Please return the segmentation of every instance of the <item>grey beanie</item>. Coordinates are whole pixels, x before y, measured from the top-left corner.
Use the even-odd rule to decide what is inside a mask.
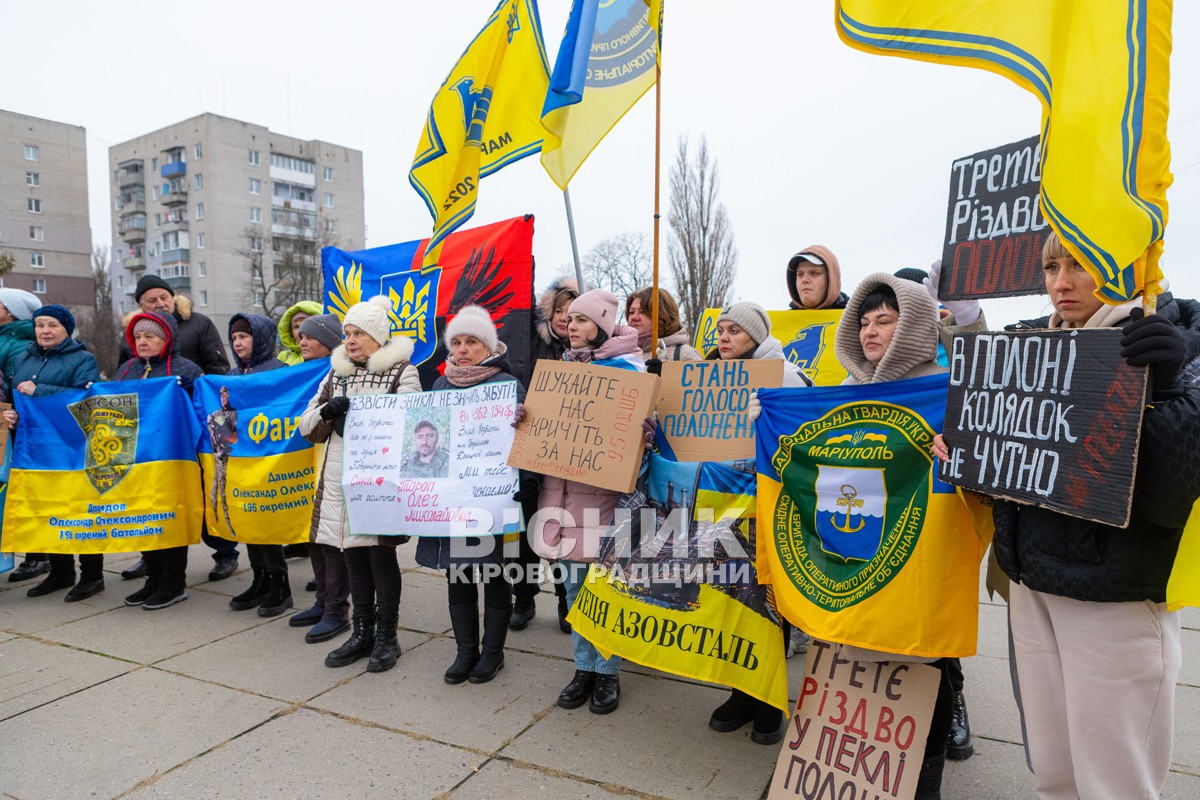
[[[334,314],[308,316],[301,324],[298,332],[319,342],[331,351],[340,345],[343,339],[342,325]]]
[[[771,328],[771,322],[767,313],[762,307],[750,302],[743,301],[731,305],[723,310],[717,320],[717,324],[727,320],[733,322],[743,329],[757,344],[761,344],[770,336]]]
[[[24,320],[31,319],[34,311],[41,307],[42,302],[36,295],[24,290],[5,287],[0,289],[0,302],[16,320]]]

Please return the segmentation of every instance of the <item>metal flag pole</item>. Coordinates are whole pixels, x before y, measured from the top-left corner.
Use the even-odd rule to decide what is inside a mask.
[[[659,56],[656,60],[656,73],[655,88],[656,92],[655,109],[656,120],[655,127],[654,206],[653,225],[653,286],[651,302],[651,358],[656,358],[659,338],[659,309],[660,218],[661,146],[661,59]],[[661,30],[657,42],[661,45]]]
[[[564,187],[563,194],[572,252],[579,293],[582,294],[587,290],[582,272],[578,248],[571,203],[568,189]]]

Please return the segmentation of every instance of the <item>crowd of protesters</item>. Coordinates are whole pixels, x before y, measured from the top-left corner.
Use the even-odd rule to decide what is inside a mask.
[[[1139,458],[1130,523],[1122,529],[990,497],[995,530],[992,582],[1008,600],[1014,684],[1029,759],[1042,797],[1125,798],[1158,796],[1170,765],[1175,683],[1180,667],[1180,621],[1165,605],[1166,583],[1197,490],[1200,390],[1181,378],[1184,366],[1200,357],[1200,304],[1164,294],[1154,315],[1142,315],[1138,301],[1110,307],[1096,298],[1094,281],[1053,234],[1043,249],[1044,282],[1054,311],[1049,317],[1018,323],[1023,329],[1122,328],[1122,358],[1150,372],[1140,448],[1160,456]],[[357,535],[350,529],[341,481],[344,429],[351,396],[422,392],[411,339],[393,334],[390,302],[380,296],[352,306],[340,320],[315,302],[297,303],[278,322],[253,312],[233,315],[224,341],[213,324],[155,275],[136,284],[137,311],[126,317],[121,364],[109,379],[121,381],[173,376],[185,392],[203,374],[254,374],[326,357],[330,368],[299,420],[300,434],[323,447],[307,546],[247,545],[250,585],[230,600],[230,608],[276,617],[294,607],[287,556],[305,555],[311,562],[315,603],[289,617],[310,644],[349,636],[324,657],[328,668],[344,667],[365,658],[372,673],[397,665],[402,576],[396,550],[408,537]],[[554,583],[558,628],[570,635],[575,672],[557,698],[559,707],[609,714],[620,706],[620,656],[606,656],[566,621],[619,503],[620,493],[581,481],[521,471],[515,498],[530,521],[547,509],[561,510],[513,542],[474,540],[458,551],[452,539],[421,537],[415,547],[416,563],[446,575],[446,603],[457,652],[443,674],[446,684],[487,683],[503,668],[507,636],[532,624],[540,589],[533,570],[517,570],[515,580],[483,567],[510,562],[529,567],[545,558],[563,564]],[[813,383],[785,354],[766,309],[741,301],[720,310],[712,352],[697,352],[670,293],[645,287],[623,299],[600,287],[581,292],[572,280],[559,279],[536,300],[530,364],[542,359],[570,361],[590,368],[661,372],[662,361],[772,359],[784,361],[784,386],[803,391]],[[938,342],[956,331],[987,330],[977,302],[938,303],[938,268],[871,275],[846,295],[837,258],[828,248],[812,245],[787,262],[786,282],[793,310],[844,309],[834,349],[852,384],[879,383],[942,372]],[[20,290],[0,288],[0,367],[6,399],[86,388],[102,376],[86,346],[72,336],[76,322],[69,311]],[[516,382],[515,426],[523,421],[526,374],[515,374],[489,310],[468,305],[445,320],[445,371],[427,391],[450,390],[503,381]],[[944,760],[973,754],[961,668],[956,659],[927,659],[941,674],[916,797],[939,798]],[[28,553],[8,581],[42,579],[26,592],[34,598],[64,590],[67,603],[104,591],[103,555],[74,555]],[[121,577],[146,580],[124,603],[158,611],[186,599],[187,546],[147,552]],[[786,727],[781,711],[736,689],[708,720],[710,728],[726,733],[750,724],[755,743],[778,744]],[[225,396],[206,426],[214,457],[213,514],[238,421]],[[204,533],[214,561],[209,580],[227,579],[239,566],[237,545]],[[782,621],[788,654],[804,651],[811,639]],[[872,661],[899,657],[833,642],[849,658]],[[13,438],[22,436],[18,414],[3,412]],[[642,423],[648,447],[657,427],[651,416]],[[933,454],[946,458],[944,442],[938,436]]]

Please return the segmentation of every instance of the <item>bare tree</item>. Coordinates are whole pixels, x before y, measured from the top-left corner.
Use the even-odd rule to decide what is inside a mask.
[[[121,329],[114,310],[108,247],[97,245],[93,250],[91,259],[94,294],[92,310],[80,317],[79,325],[80,335],[96,359],[102,375],[111,377],[119,365],[119,349]]]
[[[257,312],[278,320],[288,308],[302,300],[322,301],[323,279],[321,264],[321,248],[338,244],[336,234],[323,216],[286,209],[273,209],[273,226],[279,233],[268,235],[259,224],[248,226],[245,232],[247,246],[240,251],[251,268],[246,290],[246,303]]]
[[[727,301],[736,273],[737,252],[732,231],[724,205],[718,201],[719,179],[717,162],[710,159],[706,138],[702,136],[693,161],[689,157],[687,137],[681,137],[678,143],[676,159],[670,170],[670,207],[668,218],[672,234],[669,245],[669,262],[680,297],[679,301],[687,326],[693,327],[706,308],[723,306]]]
[[[606,238],[593,247],[583,259],[582,267],[588,288],[603,288],[612,291],[622,301],[632,293],[651,284],[653,267],[651,245],[644,232],[628,231]]]

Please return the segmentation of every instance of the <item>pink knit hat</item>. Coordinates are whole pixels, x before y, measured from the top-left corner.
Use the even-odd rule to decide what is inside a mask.
[[[602,289],[593,289],[577,297],[570,305],[568,309],[568,314],[579,314],[586,317],[596,324],[607,336],[611,336],[617,321],[617,316],[619,303],[617,298],[612,292]]]

